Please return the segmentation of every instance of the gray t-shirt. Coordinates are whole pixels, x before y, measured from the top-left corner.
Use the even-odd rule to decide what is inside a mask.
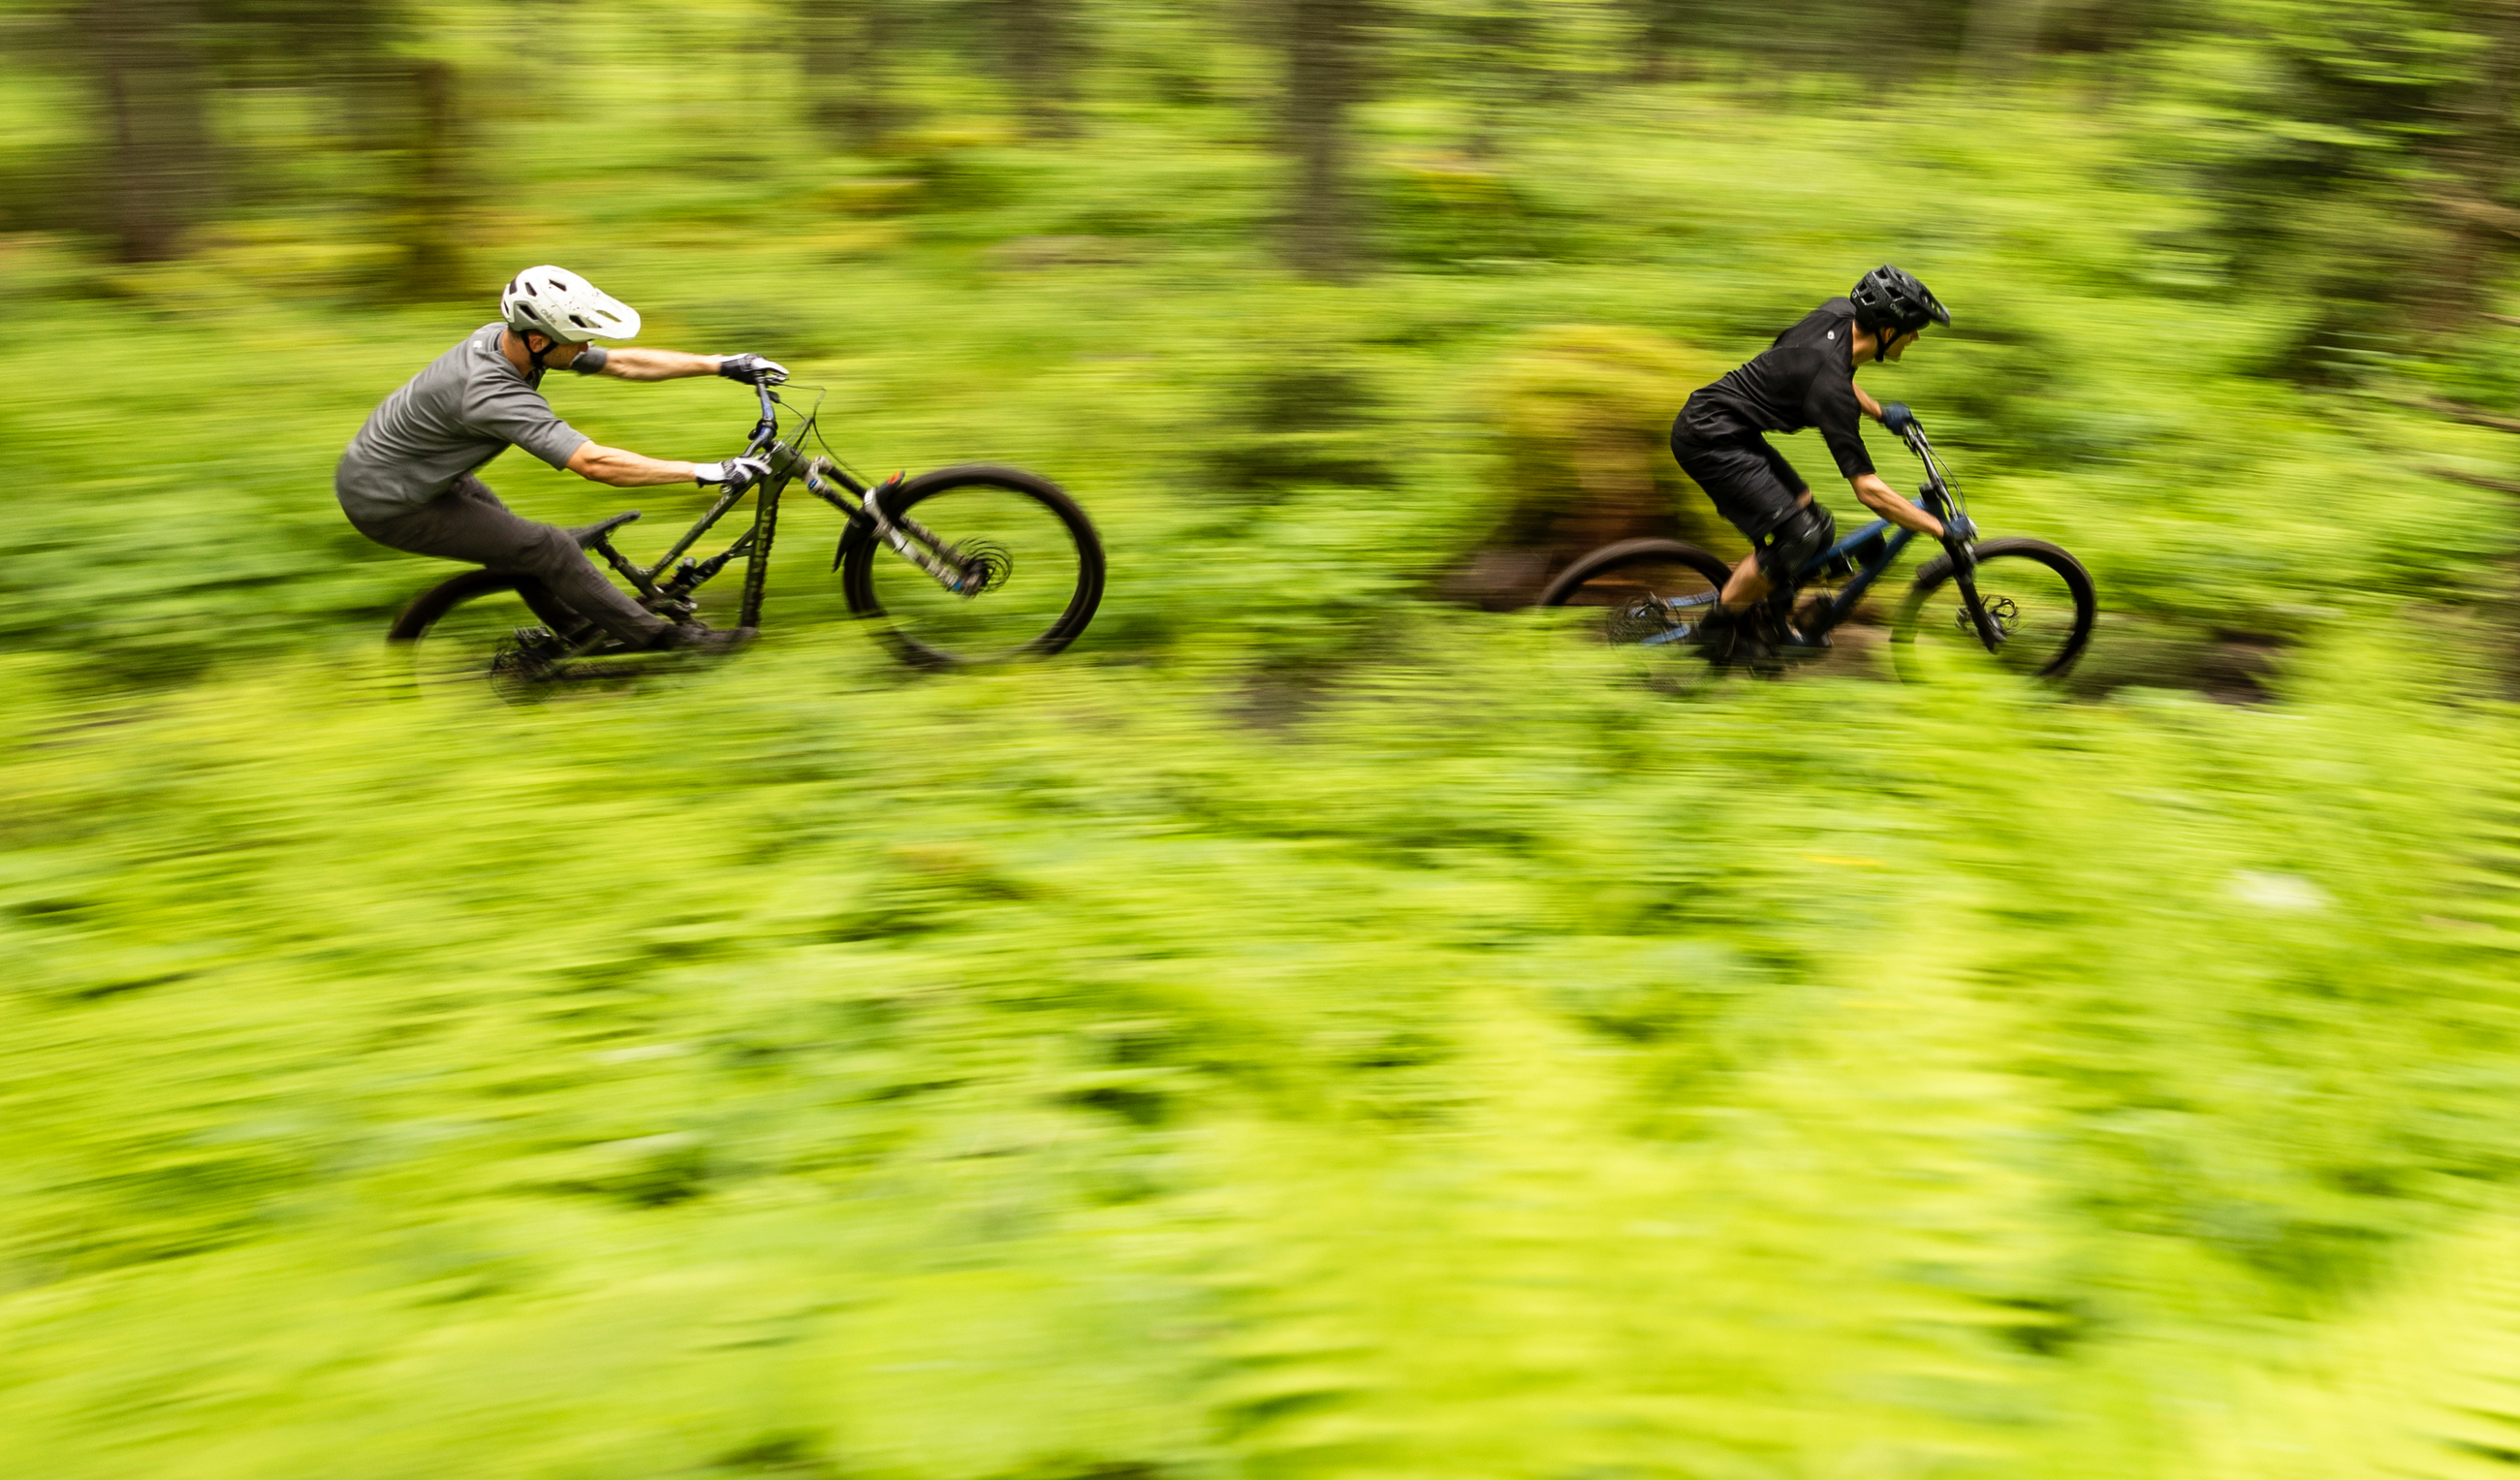
[[[443,493],[457,480],[516,444],[555,468],[564,468],[571,456],[590,439],[560,419],[537,388],[542,375],[520,374],[499,349],[504,326],[493,322],[476,331],[433,361],[379,406],[347,447],[336,472],[337,498],[354,519],[382,520],[420,507]]]

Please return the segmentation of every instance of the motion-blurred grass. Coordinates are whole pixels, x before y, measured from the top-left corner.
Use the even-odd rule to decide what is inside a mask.
[[[46,236],[0,247],[0,452],[20,473],[18,540],[0,574],[0,1469],[51,1477],[788,1474],[1055,1479],[1161,1475],[2250,1476],[2471,1473],[2512,1447],[2515,733],[2506,695],[2508,509],[2418,470],[2498,471],[2501,447],[2371,393],[2310,391],[2257,376],[2290,310],[2216,277],[2176,182],[2146,167],[2169,123],[2076,95],[1936,96],[1891,116],[1693,86],[1642,92],[1523,138],[1503,163],[1427,165],[1442,120],[1403,96],[1377,114],[1388,269],[1354,289],[1294,286],[1269,265],[1266,157],[1211,111],[1113,100],[1079,144],[1023,145],[990,117],[848,159],[722,108],[654,107],[665,72],[593,72],[565,114],[500,113],[515,201],[472,223],[483,275],[559,259],[647,310],[653,343],[773,353],[829,389],[833,439],[869,469],[998,456],[1061,478],[1102,522],[1114,572],[1096,629],[1057,665],[935,680],[897,671],[842,620],[810,512],[786,530],[767,641],[737,663],[637,694],[519,707],[398,698],[374,649],[387,614],[442,568],[368,547],[331,507],[330,464],[370,404],[488,310],[374,301],[351,221],[275,206],[179,264],[113,270]],[[1948,434],[1989,530],[2053,537],[2091,561],[2109,617],[2083,695],[1855,678],[1653,684],[1560,622],[1457,608],[1427,595],[1517,507],[1504,368],[1563,324],[1643,332],[1729,362],[1882,254],[1885,242],[1957,304],[1961,331],[1865,380]],[[564,382],[554,399],[594,436],[667,456],[722,456],[748,415],[731,387]],[[490,476],[520,509],[562,521],[693,501],[598,489],[509,458]],[[2280,651],[2251,706],[2186,693],[2228,643]],[[2509,375],[2485,351],[2377,383],[2498,394]],[[676,94],[738,85],[741,58],[678,60]]]
[[[0,1428],[39,1473],[428,1474],[661,1474],[780,1458],[866,1474],[1377,1473],[2303,1473],[2230,1434],[2284,1363],[2322,1361],[2330,1317],[2382,1301],[2441,1230],[2501,1226],[2512,1125],[2509,737],[2367,642],[2338,646],[2282,705],[2233,708],[2172,697],[2070,707],[2010,689],[1917,691],[1863,682],[1740,687],[1685,710],[1554,630],[1504,627],[1467,646],[1428,619],[1282,734],[1236,723],[1234,691],[1191,670],[1089,663],[943,683],[899,677],[844,628],[814,629],[647,701],[437,707],[374,700],[355,662],[304,660],[104,710],[51,701],[45,661],[12,663],[5,1193],[11,1217]],[[2432,1361],[2476,1379],[2493,1354],[2446,1331]]]

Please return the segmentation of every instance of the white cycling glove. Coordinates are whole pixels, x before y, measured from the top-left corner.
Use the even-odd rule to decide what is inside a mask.
[[[740,457],[717,462],[695,465],[694,477],[700,486],[719,486],[739,492],[769,476],[772,471],[769,461],[758,457]]]

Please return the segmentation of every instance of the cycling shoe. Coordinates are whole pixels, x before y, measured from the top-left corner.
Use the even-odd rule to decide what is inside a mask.
[[[748,645],[758,633],[756,628],[712,629],[698,622],[686,622],[667,628],[654,645],[655,650],[712,653],[730,652]]]

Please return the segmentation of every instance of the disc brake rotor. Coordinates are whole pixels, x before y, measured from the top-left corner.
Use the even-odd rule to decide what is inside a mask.
[[[2006,597],[1981,595],[1980,601],[1985,613],[2000,637],[2009,638],[2017,629],[2020,621],[2018,605]],[[1955,627],[1974,638],[1976,630],[1964,602],[1955,614]]]

